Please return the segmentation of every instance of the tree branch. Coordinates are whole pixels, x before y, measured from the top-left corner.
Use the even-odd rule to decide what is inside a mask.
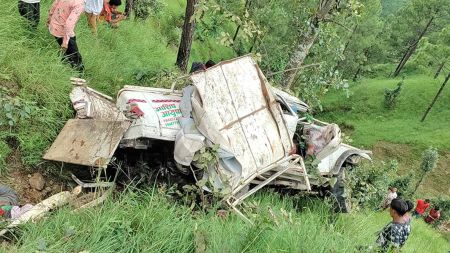
[[[323,22],[327,22],[334,23],[342,27],[348,31],[351,32],[353,32],[353,30],[346,26],[334,20],[330,19],[323,19]]]

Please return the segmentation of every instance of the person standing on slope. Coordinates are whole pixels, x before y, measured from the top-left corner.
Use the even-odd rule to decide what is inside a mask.
[[[376,242],[382,251],[387,251],[394,248],[398,249],[402,247],[406,242],[411,232],[411,227],[410,223],[406,221],[404,216],[410,208],[408,205],[408,203],[401,199],[397,198],[393,199],[390,205],[390,216],[392,217],[392,221],[384,227],[378,235]]]
[[[388,190],[388,192],[385,199],[382,204],[382,209],[384,210],[390,206],[392,200],[396,198],[397,198],[397,188],[391,187],[389,187]]]
[[[87,17],[88,23],[92,30],[94,34],[97,34],[97,21],[101,12],[102,12],[103,6],[103,0],[86,0],[85,6],[85,10]]]
[[[30,25],[33,31],[36,30],[40,20],[40,0],[19,0],[18,3],[18,7],[19,13],[22,17],[26,18]]]
[[[67,60],[72,67],[80,72],[84,72],[84,66],[82,62],[82,58],[79,52],[77,44],[74,30],[80,16],[84,11],[84,7],[85,3],[84,0],[56,0],[50,8],[47,24],[50,32],[56,39],[64,54],[64,60]]]

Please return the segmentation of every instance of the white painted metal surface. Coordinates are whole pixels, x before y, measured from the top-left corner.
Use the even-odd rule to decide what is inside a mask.
[[[140,138],[160,139],[163,140],[174,141],[176,135],[180,129],[178,119],[181,115],[179,107],[181,96],[181,92],[173,91],[166,89],[145,87],[133,86],[126,86],[121,90],[119,91],[117,99],[117,107],[122,111],[129,112],[133,107],[137,107],[143,114],[142,116],[138,116],[134,119],[132,124],[124,136],[125,140],[130,140]]]
[[[203,117],[214,123],[208,127],[218,131],[224,142],[219,144],[230,149],[242,166],[241,180],[245,180],[266,167],[286,157],[292,145],[288,130],[283,119],[281,110],[265,79],[254,61],[251,57],[247,56],[214,66],[205,71],[195,73],[191,77],[194,85],[197,89],[205,115]],[[201,119],[194,119],[200,122]]]

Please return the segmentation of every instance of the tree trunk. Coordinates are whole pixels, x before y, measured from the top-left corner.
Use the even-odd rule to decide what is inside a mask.
[[[238,25],[238,27],[236,29],[235,33],[233,37],[233,43],[234,43],[240,30],[241,26],[242,25]],[[251,1],[252,0],[246,0],[244,8],[244,14],[245,16],[245,11],[250,7]]]
[[[352,80],[355,82],[357,79],[362,67],[360,66],[357,70]]]
[[[125,9],[125,10],[124,14],[129,17],[131,15],[133,7],[134,1],[135,0],[126,0]]]
[[[449,73],[441,86],[439,90],[435,96],[432,102],[429,106],[425,113],[424,114],[421,120],[422,123],[425,119],[427,115],[434,105],[438,98],[441,93],[446,85],[450,78],[450,71]]]
[[[398,76],[401,71],[410,57],[415,51],[421,39],[425,34],[434,20],[435,16],[432,16],[425,27],[419,35],[418,38],[414,41],[412,45],[410,45],[408,49],[405,53],[398,65],[393,75],[394,77]]]
[[[416,184],[415,188],[413,192],[413,196],[415,194],[422,182],[426,175],[426,173],[425,171],[422,175],[422,176],[418,182]]]
[[[350,44],[353,39],[354,35],[355,34],[358,27],[358,24],[356,24],[354,28],[353,28],[348,40],[347,41],[342,52],[342,54],[345,58],[345,53],[346,53],[348,48]],[[345,59],[344,57],[344,60],[339,60],[335,67],[334,66],[333,73],[335,73],[337,69],[338,70]]]
[[[252,45],[249,50],[250,54],[252,52],[255,46],[258,39],[258,35],[255,35]]]
[[[187,4],[186,8],[185,17],[182,34],[176,62],[176,65],[184,72],[186,72],[189,60],[191,48],[192,41],[195,29],[195,20],[191,19],[195,11],[195,6],[198,2],[198,0],[187,0]]]
[[[442,70],[445,65],[445,62],[442,62],[439,66],[434,76],[434,80],[435,79],[438,77]]]
[[[337,4],[337,0],[322,0],[319,4],[318,10],[310,19],[307,31],[300,36],[295,50],[292,54],[290,58],[289,62],[285,69],[297,69],[294,71],[285,72],[282,77],[282,85],[286,88],[290,89],[297,74],[299,70],[298,68],[302,65],[312,46],[318,35],[320,22],[328,15]]]

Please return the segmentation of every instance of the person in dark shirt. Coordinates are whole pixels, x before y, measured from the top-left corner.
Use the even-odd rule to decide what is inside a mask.
[[[393,248],[400,248],[404,245],[408,238],[411,231],[411,227],[410,223],[406,221],[404,216],[411,208],[406,201],[398,198],[393,199],[390,205],[390,215],[392,218],[392,222],[388,223],[381,231],[378,235],[376,242],[382,251],[387,251]]]

